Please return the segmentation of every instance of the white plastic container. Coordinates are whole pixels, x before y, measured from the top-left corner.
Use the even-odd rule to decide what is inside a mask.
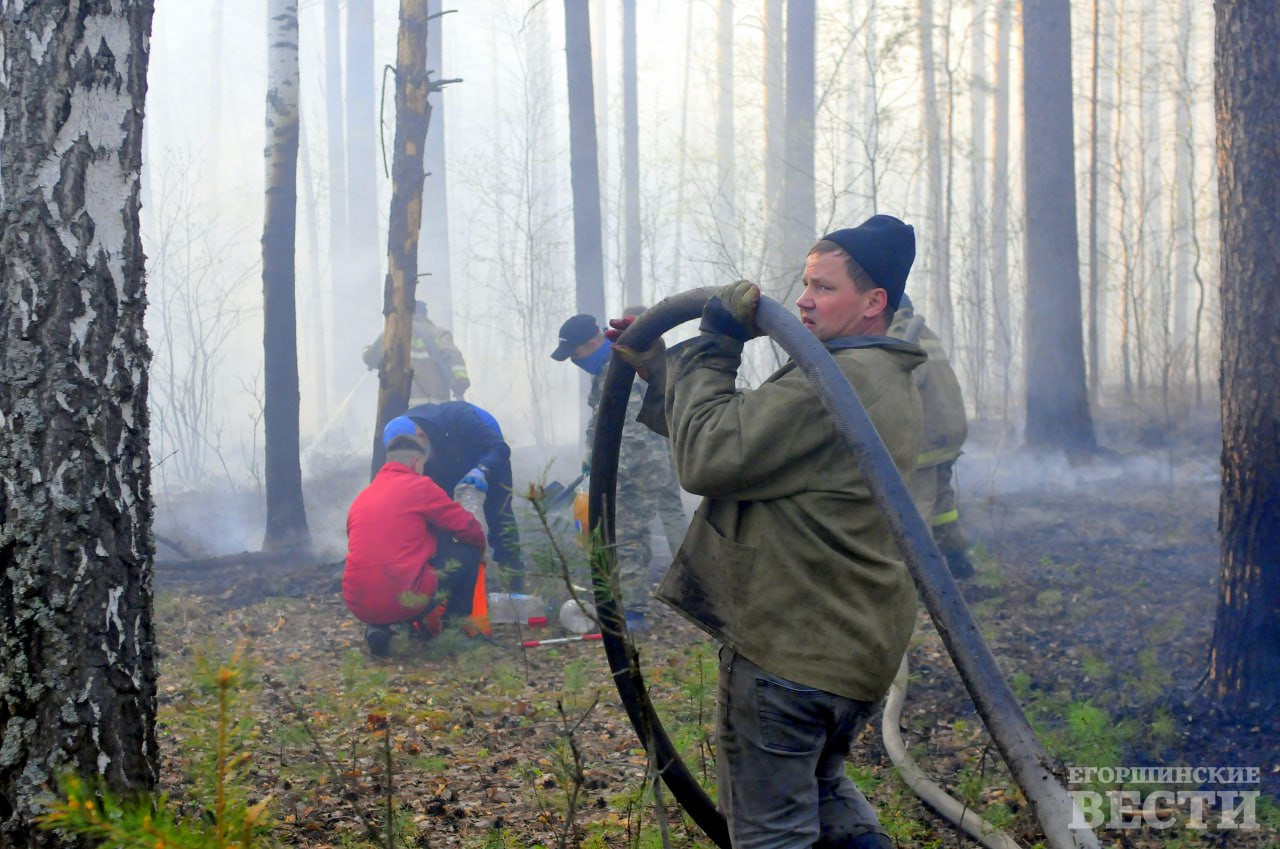
[[[488,594],[489,618],[491,623],[496,624],[527,623],[529,619],[536,617],[545,617],[547,612],[544,600],[540,596],[516,593],[492,592]]]
[[[454,491],[454,500],[470,512],[483,525],[487,522],[484,511],[485,493],[480,491],[474,486],[470,484],[459,484]]]
[[[582,604],[571,598],[564,602],[559,611],[559,623],[568,631],[578,634],[584,634],[598,629],[598,625],[595,619],[596,612],[593,604],[584,598]]]

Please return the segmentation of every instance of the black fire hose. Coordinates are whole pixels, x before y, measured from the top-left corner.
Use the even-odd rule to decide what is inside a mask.
[[[601,621],[604,647],[619,695],[635,730],[667,787],[696,823],[722,849],[730,849],[730,841],[725,819],[683,762],[667,734],[650,699],[633,646],[625,634],[625,619],[611,590],[610,576],[614,567],[616,477],[621,437],[635,371],[619,357],[611,357],[599,399],[591,459],[588,522],[595,542],[598,528],[602,545],[593,545],[591,563],[596,608]],[[654,343],[664,332],[699,315],[715,288],[704,287],[665,299],[641,314],[618,341],[640,350]]]
[[[756,324],[795,360],[812,382],[850,450],[889,526],[933,621],[998,749],[1030,802],[1052,849],[1095,849],[1099,845],[1092,830],[1071,828],[1073,800],[1051,771],[1051,759],[1040,744],[990,652],[888,452],[849,383],[821,342],[778,302],[762,296]],[[611,359],[603,386],[592,449],[588,526],[599,531],[603,545],[595,547],[592,557],[593,584],[606,653],[619,694],[636,731],[674,797],[719,847],[730,849],[725,820],[677,754],[649,698],[636,653],[626,635],[624,617],[609,587],[614,564],[616,478],[619,446],[634,370],[617,356]],[[704,287],[665,299],[639,316],[618,341],[634,349],[645,349],[672,327],[699,316],[714,287]]]

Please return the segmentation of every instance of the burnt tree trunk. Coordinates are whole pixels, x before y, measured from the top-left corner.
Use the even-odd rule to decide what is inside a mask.
[[[1074,167],[1069,0],[1037,0],[1023,4],[1024,55],[1024,151],[1026,238],[1026,442],[1033,449],[1060,450],[1075,456],[1091,454],[1096,447],[1085,377]]]
[[[1211,648],[1209,686],[1217,702],[1228,711],[1272,716],[1280,702],[1280,393],[1280,255],[1280,222],[1274,200],[1280,192],[1280,159],[1275,142],[1280,136],[1280,67],[1275,46],[1280,40],[1280,8],[1262,0],[1219,0],[1216,4],[1216,99],[1221,249],[1221,380],[1223,435],[1221,513],[1222,555],[1218,605]]]
[[[152,607],[153,542],[147,395],[150,358],[144,330],[144,257],[138,228],[142,126],[152,11],[151,0],[124,0],[72,10],[60,0],[5,4],[0,15],[0,109],[0,149],[0,420],[0,671],[0,846],[53,848],[65,840],[32,824],[56,779],[67,771],[100,778],[115,792],[150,791],[157,782],[156,685]]]
[[[296,181],[299,141],[299,81],[297,0],[271,0],[268,9],[268,88],[266,100],[266,181],[264,227],[262,242],[264,311],[264,427],[266,495],[266,525],[263,547],[269,550],[310,545],[301,484],[299,424],[299,389],[295,284],[295,254],[297,198]]]
[[[417,275],[418,244],[422,223],[425,144],[431,109],[428,100],[432,85],[427,73],[427,30],[428,14],[426,0],[400,0],[395,87],[396,120],[392,170],[392,194],[388,226],[388,269],[384,292],[384,352],[372,453],[371,478],[382,465],[384,454],[381,436],[385,423],[407,410],[412,373],[409,361]]]

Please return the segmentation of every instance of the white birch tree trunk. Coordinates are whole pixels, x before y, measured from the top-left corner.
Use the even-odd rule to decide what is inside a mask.
[[[67,771],[100,778],[114,793],[149,792],[157,783],[156,678],[152,616],[153,543],[148,400],[149,354],[143,322],[146,303],[139,215],[142,127],[153,3],[145,0],[77,5],[73,14],[65,0],[34,0],[0,6],[0,337],[0,513],[0,710],[4,750],[0,758],[0,846],[56,847],[66,838],[35,828],[53,781]]]
[[[262,240],[264,309],[264,401],[266,505],[265,551],[304,547],[310,545],[301,486],[299,430],[299,390],[295,280],[295,264],[299,130],[299,81],[297,0],[270,0],[268,7],[268,73],[266,102],[265,195],[264,229]]]

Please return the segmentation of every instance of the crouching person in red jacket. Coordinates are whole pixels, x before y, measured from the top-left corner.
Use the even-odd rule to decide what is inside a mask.
[[[368,625],[365,636],[371,654],[381,657],[389,654],[392,624],[407,623],[416,632],[430,637],[439,634],[446,606],[451,617],[471,615],[473,597],[484,591],[480,583],[485,537],[483,527],[472,514],[451,499],[435,482],[421,473],[431,449],[424,435],[409,418],[401,417],[390,421],[384,430],[386,462],[350,507],[347,520],[348,549],[342,583],[344,602],[353,615]]]

